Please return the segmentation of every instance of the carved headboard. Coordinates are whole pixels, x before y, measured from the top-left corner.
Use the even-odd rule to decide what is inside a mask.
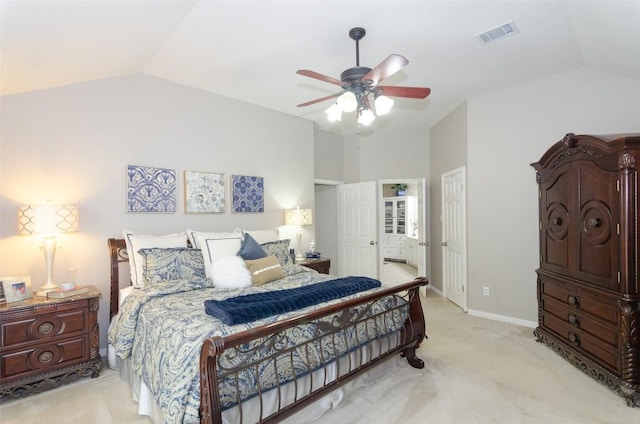
[[[108,240],[110,263],[110,321],[113,316],[117,314],[119,309],[119,299],[120,277],[119,269],[120,263],[128,262],[129,258],[124,239],[118,239],[110,238]]]

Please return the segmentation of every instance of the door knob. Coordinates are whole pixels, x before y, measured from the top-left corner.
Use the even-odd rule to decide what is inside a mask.
[[[442,246],[446,246],[445,247],[448,245],[447,242],[442,242]]]
[[[375,241],[370,241],[370,245],[373,245],[371,246],[375,245]]]

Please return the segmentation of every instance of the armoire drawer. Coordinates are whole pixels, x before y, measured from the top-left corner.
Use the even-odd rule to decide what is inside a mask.
[[[550,297],[545,296],[542,300],[543,311],[545,316],[551,314],[560,320],[574,328],[584,331],[597,338],[614,349],[618,348],[620,339],[617,326],[594,317],[575,308]]]
[[[589,356],[590,358],[604,367],[617,374],[621,373],[621,365],[620,356],[618,350],[603,342],[585,331],[575,327],[563,320],[550,313],[542,313],[542,327],[554,333],[563,340],[567,344]]]
[[[542,289],[543,296],[555,299],[560,302],[583,313],[586,313],[599,318],[613,325],[617,328],[620,322],[620,311],[617,303],[613,300],[602,297],[582,288],[567,284],[545,279],[541,279]]]

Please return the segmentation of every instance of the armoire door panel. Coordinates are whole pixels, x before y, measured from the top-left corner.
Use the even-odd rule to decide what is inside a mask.
[[[562,172],[553,180],[541,188],[541,213],[542,221],[541,236],[542,258],[541,263],[542,267],[559,272],[565,273],[569,272],[570,262],[570,248],[569,227],[571,223],[569,214],[570,206],[569,194],[575,185],[574,180],[569,172]]]
[[[580,207],[578,221],[580,225],[579,231],[580,241],[576,264],[579,278],[600,286],[613,289],[618,286],[619,256],[619,238],[617,234],[617,225],[619,221],[619,204],[615,174],[601,169],[594,164],[588,162],[578,172],[578,198]]]

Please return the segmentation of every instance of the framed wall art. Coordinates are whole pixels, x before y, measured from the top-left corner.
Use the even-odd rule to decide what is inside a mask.
[[[264,182],[262,177],[248,176],[232,175],[232,182],[233,212],[264,212]]]
[[[148,166],[128,165],[127,172],[127,212],[176,213],[176,171],[172,169],[157,168]]]
[[[217,173],[190,171],[184,171],[185,197],[185,213],[221,213],[225,212],[225,185],[224,174]]]
[[[32,290],[31,280],[29,276],[25,276],[21,277],[0,277],[0,282],[2,287],[4,299],[8,303],[15,302],[27,299],[33,297]]]

